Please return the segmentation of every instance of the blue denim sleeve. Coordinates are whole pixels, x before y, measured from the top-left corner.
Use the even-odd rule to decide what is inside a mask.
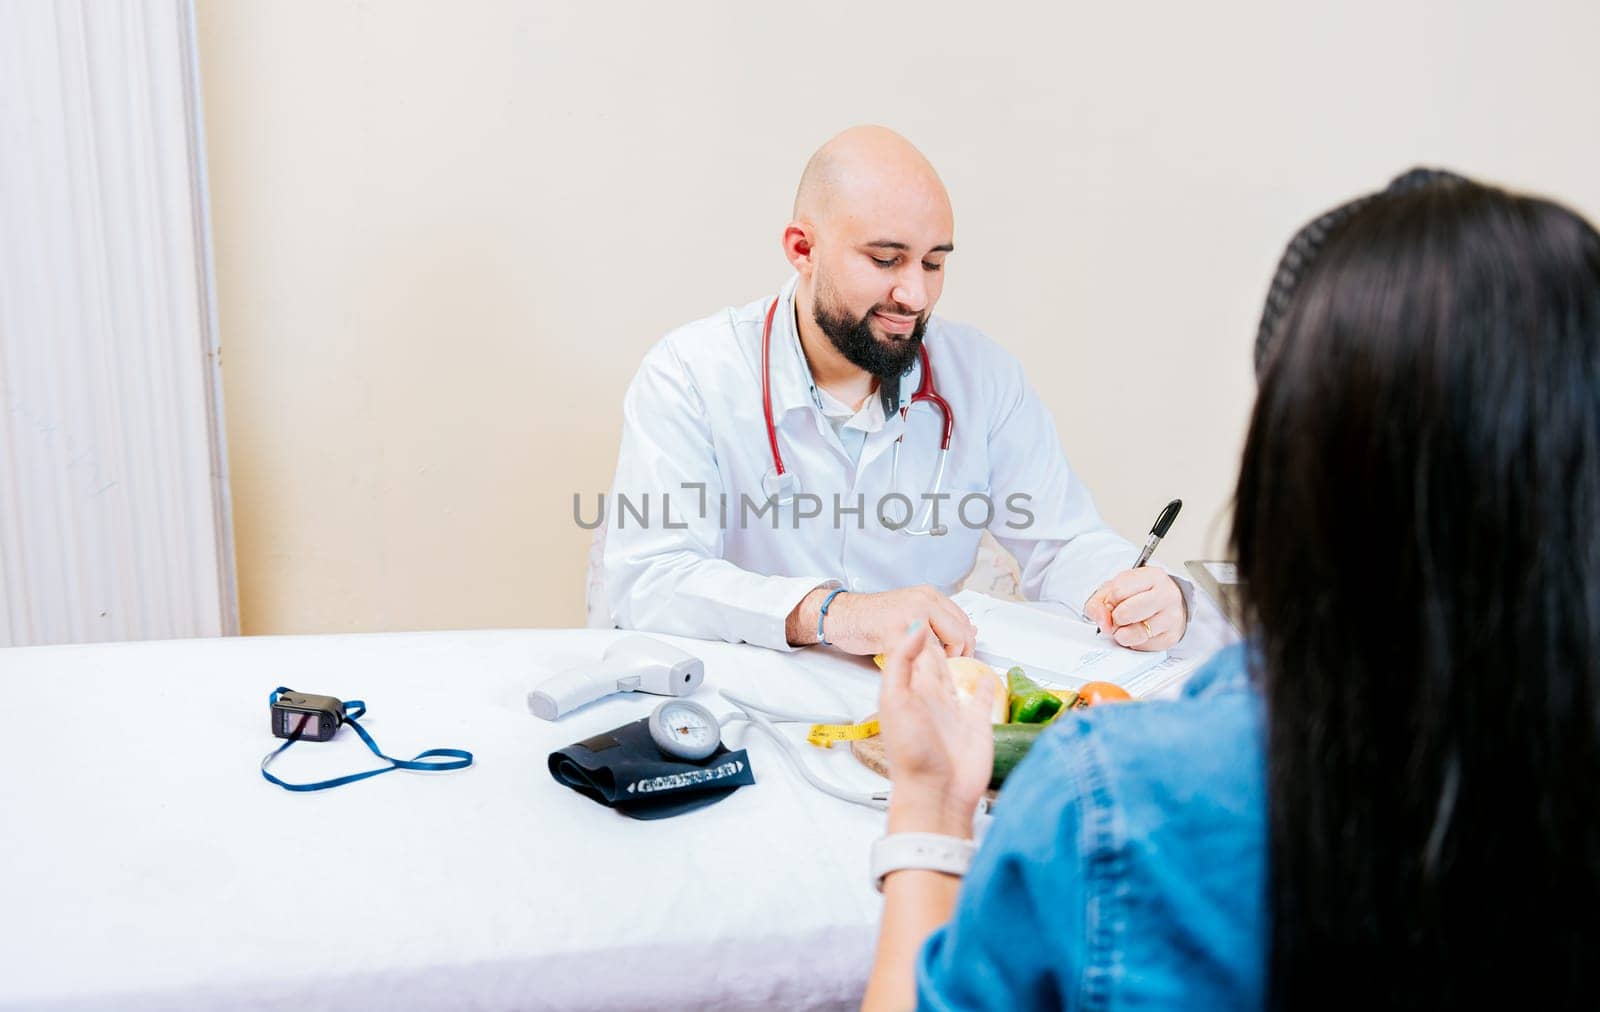
[[[1245,691],[1249,686],[1249,643],[1241,641],[1222,648],[1201,666],[1190,678],[1184,686],[1182,697],[1188,699],[1205,698],[1228,692]]]
[[[1193,826],[1227,840],[1250,835],[1236,814],[1217,814],[1223,801],[1250,812],[1248,767],[1223,746],[1236,738],[1240,756],[1254,755],[1250,737],[1235,727],[1249,711],[1216,701],[1249,686],[1245,648],[1239,645],[1220,652],[1196,675],[1183,703],[1152,703],[1077,716],[1046,731],[1005,784],[994,821],[973,862],[950,922],[931,936],[918,957],[919,1008],[939,1010],[985,1008],[1107,1008],[1128,953],[1130,923],[1165,901],[1180,904],[1177,928],[1146,925],[1130,939],[1145,947],[1166,945],[1167,935],[1206,921],[1212,906],[1165,880],[1189,856],[1211,853],[1163,835]],[[1186,772],[1221,765],[1217,780],[1200,787],[1187,782]],[[1233,860],[1244,885],[1254,885],[1255,862]],[[1160,895],[1136,898],[1136,879]],[[1158,954],[1148,964],[1163,967],[1181,962]],[[1112,787],[1113,770],[1121,777],[1120,793]],[[1176,976],[1168,982],[1181,993],[1184,982]],[[1142,880],[1132,862],[1146,861]],[[1138,825],[1130,828],[1130,812],[1139,815]],[[1146,981],[1145,993],[1162,993]]]
[[[932,935],[919,956],[917,971],[919,1009],[1034,1008],[1077,1004],[1068,994],[1084,988],[1086,922],[1092,916],[1097,849],[1082,845],[1094,838],[1096,783],[1084,730],[1065,726],[1043,736],[1007,782],[999,800],[996,817],[976,856],[950,922]]]

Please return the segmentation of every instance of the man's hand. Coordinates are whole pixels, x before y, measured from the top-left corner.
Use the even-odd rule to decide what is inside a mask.
[[[903,633],[886,657],[880,693],[879,722],[893,787],[888,820],[890,832],[926,831],[971,838],[973,812],[991,777],[993,757],[992,700],[999,687],[993,679],[982,679],[971,699],[958,702],[949,668],[938,644],[920,622],[908,633]]]
[[[1163,650],[1179,642],[1185,633],[1188,619],[1182,592],[1175,580],[1163,571],[1151,566],[1120,572],[1094,592],[1086,604],[1085,615],[1122,646],[1145,651]]]
[[[828,643],[851,654],[872,655],[886,652],[898,642],[910,624],[920,622],[936,636],[948,656],[971,656],[975,650],[976,628],[961,607],[939,590],[926,585],[876,593],[841,593],[835,596],[824,619],[823,632]],[[832,590],[825,587],[812,590],[790,614],[786,627],[789,644],[798,646],[816,642],[817,619],[821,603]]]

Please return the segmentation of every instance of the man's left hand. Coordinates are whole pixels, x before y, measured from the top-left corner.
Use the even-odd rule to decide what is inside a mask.
[[[1180,641],[1185,634],[1188,617],[1181,589],[1171,575],[1152,567],[1142,567],[1117,574],[1092,594],[1085,608],[1085,616],[1097,624],[1102,632],[1109,632],[1116,643],[1132,649],[1150,651],[1167,649]]]

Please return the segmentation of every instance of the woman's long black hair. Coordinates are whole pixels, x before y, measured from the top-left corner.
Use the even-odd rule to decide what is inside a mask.
[[[1417,171],[1308,225],[1287,250],[1267,303],[1257,351],[1260,388],[1242,460],[1232,534],[1268,717],[1270,1003],[1277,1008],[1338,1007],[1600,1008],[1600,235],[1569,209],[1439,172]]]

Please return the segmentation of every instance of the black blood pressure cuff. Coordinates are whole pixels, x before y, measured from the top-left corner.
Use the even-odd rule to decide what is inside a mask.
[[[559,782],[623,814],[640,819],[658,819],[680,814],[718,802],[741,786],[755,783],[745,750],[731,751],[719,744],[717,750],[705,760],[689,761],[664,754],[652,739],[646,718],[591,737],[551,753],[548,762],[551,775]]]

